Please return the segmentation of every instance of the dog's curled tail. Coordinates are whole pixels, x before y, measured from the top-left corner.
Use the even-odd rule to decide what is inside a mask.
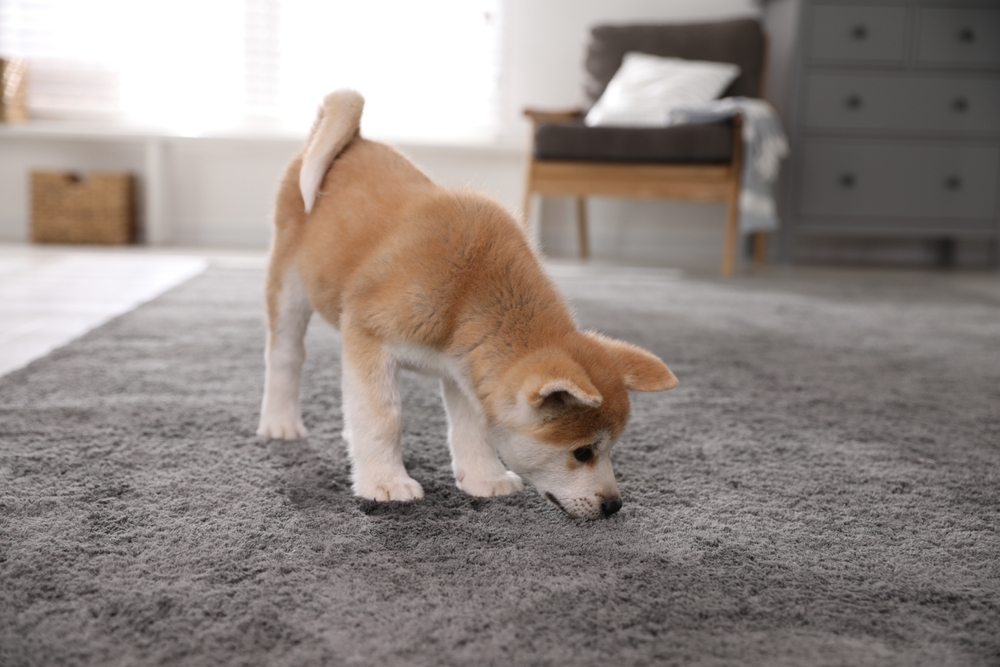
[[[299,185],[306,212],[311,212],[320,186],[333,161],[351,140],[358,134],[364,102],[363,97],[354,90],[343,89],[328,94],[324,99],[310,133],[305,151],[299,176]]]

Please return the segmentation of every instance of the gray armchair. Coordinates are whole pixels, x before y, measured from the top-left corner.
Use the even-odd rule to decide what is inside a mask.
[[[735,265],[738,203],[742,153],[739,118],[725,122],[657,128],[589,127],[582,122],[587,109],[552,112],[527,109],[525,113],[534,123],[532,155],[527,168],[523,211],[527,214],[532,194],[576,196],[581,258],[589,256],[585,198],[594,195],[727,201],[726,236],[721,272],[731,276]],[[599,26],[592,29],[585,65],[587,77],[585,87],[588,107],[598,100],[629,50],[661,56],[739,64],[742,72],[722,96],[761,97],[764,86],[766,38],[757,20],[745,19],[720,22],[693,24]],[[755,257],[758,264],[764,261],[764,234],[755,235]]]

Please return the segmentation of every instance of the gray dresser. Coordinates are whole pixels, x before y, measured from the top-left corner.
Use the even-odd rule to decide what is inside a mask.
[[[774,0],[764,3],[764,22],[771,39],[770,97],[779,109],[792,143],[792,156],[785,166],[779,204],[785,226],[782,236],[783,257],[794,257],[795,244],[808,236],[927,238],[938,240],[942,261],[948,261],[956,238],[972,236],[990,240],[994,263],[1000,241],[1000,0],[887,0],[862,2],[846,0]]]

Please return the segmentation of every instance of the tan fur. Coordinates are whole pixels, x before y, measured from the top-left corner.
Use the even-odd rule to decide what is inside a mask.
[[[389,146],[356,137],[347,144],[326,174],[311,213],[306,214],[299,188],[300,153],[289,165],[278,192],[275,231],[267,284],[268,313],[273,337],[285,276],[296,270],[312,307],[343,332],[345,351],[361,379],[385,373],[393,345],[428,350],[455,365],[459,386],[468,386],[490,433],[500,429],[567,452],[605,437],[612,444],[624,428],[629,414],[628,388],[656,392],[676,385],[676,378],[654,355],[627,344],[579,331],[568,306],[545,275],[518,222],[498,204],[483,195],[441,188]],[[367,400],[382,404],[377,390]],[[399,410],[388,398],[384,410]],[[591,516],[597,511],[592,509],[572,513]],[[399,427],[393,414],[388,431]]]

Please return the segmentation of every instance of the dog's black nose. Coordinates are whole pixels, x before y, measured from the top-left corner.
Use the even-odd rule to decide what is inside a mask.
[[[620,510],[622,506],[622,502],[619,496],[602,502],[601,507],[602,512],[605,517],[610,516]]]

